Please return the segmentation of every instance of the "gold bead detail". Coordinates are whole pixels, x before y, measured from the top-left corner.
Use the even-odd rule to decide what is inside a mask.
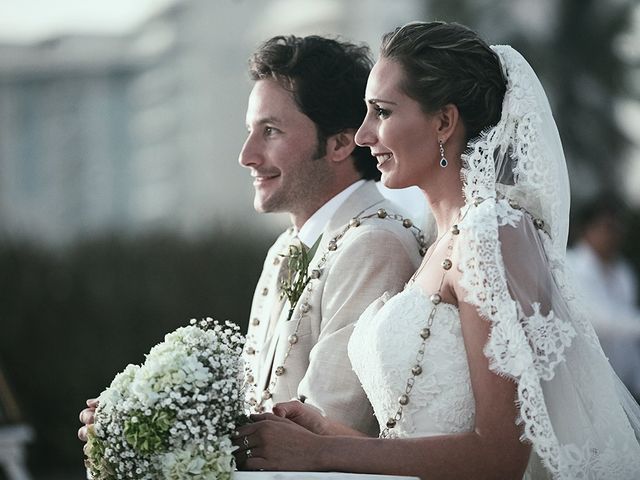
[[[306,302],[304,303],[302,303],[300,307],[301,312],[305,314],[309,312],[311,308],[310,304]]]
[[[451,233],[454,235],[458,235],[460,232],[459,228],[457,224],[454,224],[451,228]]]
[[[442,299],[441,295],[437,293],[434,293],[430,298],[431,302],[435,305],[437,305],[441,303]]]
[[[413,223],[411,219],[407,218],[405,219],[404,219],[402,223],[405,228],[411,228],[413,225]]]
[[[514,200],[513,199],[509,199],[509,205],[514,209],[519,209],[520,207],[518,203]]]
[[[407,394],[403,394],[399,397],[398,401],[400,405],[404,406],[408,404],[409,402],[409,397]]]
[[[336,239],[331,239],[328,244],[328,248],[330,251],[334,251],[337,250],[337,243]]]
[[[263,287],[262,294],[264,296],[266,296],[267,295],[269,290],[267,290],[269,289],[265,287],[264,289]]]
[[[249,400],[249,404],[252,405],[252,406],[257,404],[257,399],[255,397],[251,397]]]
[[[419,251],[420,256],[424,257],[425,256],[428,249],[426,249],[428,248],[423,246],[423,247],[420,248]]]
[[[260,324],[260,320],[257,318],[253,318],[252,321],[252,325],[257,326]]]
[[[271,392],[268,390],[264,390],[262,394],[262,398],[263,400],[267,400],[271,398],[272,396]]]
[[[420,334],[421,338],[425,339],[425,340],[429,338],[431,334],[430,329],[431,328],[426,327],[422,329],[421,328]]]
[[[358,227],[360,224],[360,219],[356,217],[357,218],[352,218],[349,223],[349,226],[352,227]]]
[[[385,218],[387,217],[387,213],[385,209],[382,208],[377,210],[377,216],[380,218]]]
[[[448,271],[449,270],[451,269],[452,265],[452,261],[449,259],[444,259],[441,264],[443,269]]]
[[[392,418],[389,418],[386,424],[387,428],[394,428],[396,425],[396,420]]]
[[[533,224],[534,222],[534,226],[538,229],[543,229],[544,227],[544,221],[540,219],[534,219]]]
[[[298,341],[298,336],[295,334],[293,334],[288,337],[288,343],[292,345],[297,343]]]
[[[246,353],[249,355],[254,355],[255,353],[255,349],[252,347],[250,346],[246,348]]]
[[[415,365],[412,369],[412,374],[415,376],[417,376],[421,374],[422,372],[422,367],[419,365]]]
[[[317,269],[313,269],[311,272],[310,277],[313,279],[319,279],[321,275],[321,270]]]
[[[255,379],[254,380],[254,376],[251,374],[247,374],[246,377],[246,382],[250,384],[253,384]]]
[[[265,411],[265,407],[263,405],[259,405],[255,408],[258,413],[263,413]]]
[[[284,374],[285,373],[285,369],[284,366],[278,366],[275,370],[275,372],[274,372],[276,376],[280,376]]]

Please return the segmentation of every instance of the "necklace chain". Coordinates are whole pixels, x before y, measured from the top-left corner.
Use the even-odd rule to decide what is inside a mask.
[[[417,377],[423,373],[423,362],[426,349],[426,344],[431,335],[431,330],[437,309],[442,300],[442,289],[446,272],[452,268],[453,264],[451,260],[454,240],[460,232],[459,228],[459,224],[465,218],[468,208],[462,215],[462,209],[458,214],[454,224],[433,244],[431,251],[411,278],[408,284],[413,284],[419,274],[429,262],[434,254],[439,242],[451,232],[451,239],[447,247],[447,255],[441,264],[443,271],[437,291],[429,297],[433,306],[427,318],[425,326],[421,329],[419,333],[421,340],[410,375],[407,380],[404,391],[397,399],[398,406],[395,414],[389,417],[384,428],[380,433],[379,438],[389,438],[395,435],[393,430],[397,425],[403,415],[404,407],[410,403],[410,396],[416,381]]]
[[[249,403],[253,410],[261,414],[265,409],[265,402],[271,398],[277,384],[278,378],[286,374],[286,362],[289,357],[294,345],[298,342],[298,331],[303,318],[311,309],[311,305],[308,301],[313,290],[314,280],[318,280],[322,276],[323,269],[332,253],[338,249],[339,242],[350,229],[359,227],[363,221],[372,218],[388,219],[401,222],[406,229],[410,229],[418,244],[420,256],[424,256],[427,250],[425,238],[423,232],[413,224],[412,220],[401,215],[387,212],[383,207],[373,213],[366,215],[362,215],[369,207],[358,214],[333,237],[329,241],[326,248],[315,267],[310,272],[310,281],[305,288],[305,292],[299,300],[305,299],[297,310],[295,329],[287,339],[287,348],[281,363],[273,369],[268,386],[261,394],[259,399],[251,396]],[[246,372],[247,383],[253,383],[254,378],[250,371]],[[250,348],[254,353],[256,349]],[[290,308],[295,308],[296,304]]]

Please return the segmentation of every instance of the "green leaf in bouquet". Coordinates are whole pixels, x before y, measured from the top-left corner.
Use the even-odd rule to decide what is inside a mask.
[[[96,480],[112,480],[116,478],[115,471],[112,465],[105,459],[105,444],[96,434],[94,425],[90,425],[88,428],[87,441],[85,452],[87,457],[86,466],[89,470],[93,479]]]
[[[172,411],[168,409],[155,411],[152,415],[146,415],[142,412],[138,412],[127,419],[124,424],[124,433],[126,441],[137,451],[143,454],[149,454],[158,452],[167,446],[167,441],[168,437],[166,434],[174,423],[176,414]]]

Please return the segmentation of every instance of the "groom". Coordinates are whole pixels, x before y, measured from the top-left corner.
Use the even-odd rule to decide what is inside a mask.
[[[250,170],[255,190],[254,207],[258,212],[288,212],[293,226],[279,237],[269,251],[254,295],[244,356],[249,380],[248,400],[255,412],[270,410],[273,404],[297,397],[319,408],[328,416],[361,431],[376,435],[378,428],[371,407],[349,362],[347,345],[356,320],[369,304],[387,290],[393,294],[400,290],[418,266],[424,245],[410,220],[399,217],[396,208],[381,196],[374,183],[381,176],[368,150],[355,145],[354,135],[366,112],[363,96],[371,62],[366,48],[315,36],[304,37],[273,37],[260,47],[250,60],[250,76],[255,83],[249,98],[246,120],[249,133],[239,157],[239,163]]]
[[[254,83],[249,99],[246,120],[249,133],[239,157],[239,163],[250,170],[255,190],[254,207],[259,212],[288,212],[293,226],[283,233],[269,250],[254,295],[244,356],[247,365],[248,399],[254,412],[270,410],[273,403],[299,398],[319,408],[328,416],[365,433],[376,435],[378,428],[372,409],[351,367],[347,352],[347,345],[355,322],[367,306],[386,291],[394,293],[400,290],[419,264],[422,244],[415,239],[415,227],[397,215],[397,209],[381,196],[374,183],[381,176],[368,150],[354,145],[354,134],[365,115],[364,92],[371,62],[367,48],[311,35],[307,37],[274,37],[263,44],[250,59],[250,75]],[[92,423],[95,402],[81,413],[81,422]],[[78,432],[81,439],[86,439],[86,427]],[[282,294],[284,280],[289,297]]]

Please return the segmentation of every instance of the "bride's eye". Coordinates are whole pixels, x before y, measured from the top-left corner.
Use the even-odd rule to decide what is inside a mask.
[[[380,118],[381,119],[385,119],[389,117],[391,113],[389,110],[377,106],[374,107],[376,117]]]

